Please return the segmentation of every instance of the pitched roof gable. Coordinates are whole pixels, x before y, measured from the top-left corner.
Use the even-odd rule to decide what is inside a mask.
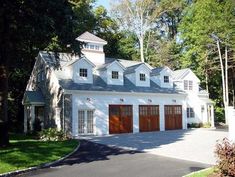
[[[127,68],[125,72],[125,74],[130,74],[135,72],[136,70],[137,69],[142,66],[144,66],[150,73],[151,71],[151,69],[144,63],[140,63],[135,65],[134,65]]]
[[[116,60],[113,61],[108,63],[107,63],[98,68],[98,70],[104,70],[108,69],[111,65],[116,64],[122,68],[124,71],[126,69],[121,63]]]
[[[74,60],[67,64],[69,65],[66,66],[72,65],[77,62],[83,60],[84,60],[90,65],[93,67],[97,66],[94,64],[84,56],[83,56],[78,59]]]
[[[165,66],[162,66],[164,67],[157,67],[153,69],[152,70],[151,76],[152,75],[156,75],[160,74],[163,70],[169,70],[171,73],[172,75],[172,71],[169,67]]]
[[[104,40],[98,37],[93,34],[88,32],[88,31],[85,32],[75,39],[82,42],[91,42],[103,44],[107,44],[107,41]]]
[[[177,70],[173,72],[173,79],[176,80],[182,80],[188,75],[191,73],[195,76],[198,81],[200,81],[198,77],[194,74],[190,68],[184,68],[186,69]]]

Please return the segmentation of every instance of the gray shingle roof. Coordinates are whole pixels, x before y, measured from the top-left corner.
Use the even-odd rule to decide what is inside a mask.
[[[42,91],[26,91],[24,97],[24,104],[28,104],[39,103],[44,104],[45,102],[44,98],[41,92]]]
[[[97,43],[107,44],[107,41],[104,40],[98,37],[93,34],[88,32],[88,31],[85,32],[75,39],[82,42],[99,42]]]
[[[161,93],[174,94],[181,93],[183,92],[179,92],[174,89],[162,88],[158,86],[158,85],[151,81],[150,82],[150,87],[142,87],[136,86],[130,81],[125,77],[124,78],[124,85],[109,85],[104,82],[99,76],[95,75],[94,74],[93,84],[88,84],[76,83],[69,79],[67,80],[59,80],[59,82],[63,89],[68,90],[75,90],[94,91],[101,91],[120,92],[137,92],[144,93]]]
[[[134,73],[136,69],[142,65],[144,63],[139,63],[141,64],[138,64],[131,66],[126,69],[125,74],[127,74]]]
[[[106,63],[102,65],[98,68],[96,69],[101,70],[105,70],[111,65],[115,62],[124,70],[126,69],[121,63],[116,60],[114,60],[114,61]]]
[[[184,69],[173,71],[173,79],[176,80],[180,80],[184,78],[190,71],[190,70],[191,69],[188,68]]]

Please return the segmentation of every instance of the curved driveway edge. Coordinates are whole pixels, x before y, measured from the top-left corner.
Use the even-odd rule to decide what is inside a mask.
[[[59,159],[55,161],[46,163],[33,167],[31,167],[24,169],[14,171],[1,174],[0,173],[0,177],[9,177],[25,173],[36,170],[49,167],[54,165],[62,161],[72,155],[76,152],[77,152],[80,146],[80,143],[78,143],[77,147],[70,153]]]
[[[65,176],[74,177],[128,177],[132,176],[139,177],[180,177],[189,173],[209,167],[210,165],[194,162],[170,158],[154,155],[133,150],[128,150],[116,147],[111,147],[104,145],[92,142],[85,140],[80,140],[81,145],[78,151],[71,156],[56,164],[49,168],[45,168],[25,173],[21,177],[63,177],[67,177]]]

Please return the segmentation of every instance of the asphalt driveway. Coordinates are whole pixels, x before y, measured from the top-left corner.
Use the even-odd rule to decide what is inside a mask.
[[[122,149],[123,148],[111,147],[91,142],[85,140],[81,140],[81,145],[77,152],[68,158],[50,168],[41,169],[20,175],[21,176],[54,177],[133,177],[180,177],[191,172],[199,170],[210,166],[205,164],[189,161],[181,160],[145,153],[139,151]]]
[[[123,148],[131,150],[143,151],[151,154],[191,161],[214,165],[216,163],[216,159],[214,153],[215,147],[217,140],[222,140],[223,138],[228,136],[228,132],[226,130],[204,129],[191,129],[187,130],[179,130],[159,132],[140,133],[134,134],[126,134],[112,135],[104,137],[86,137],[94,142],[103,144],[107,145],[111,147],[116,147]]]

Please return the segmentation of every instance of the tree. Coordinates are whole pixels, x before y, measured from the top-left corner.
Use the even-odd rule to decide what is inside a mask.
[[[190,66],[194,65],[194,68],[200,73],[200,77],[204,78],[204,70],[206,74],[206,81],[208,81],[209,74],[207,73],[212,72],[210,73],[221,71],[221,75],[223,98],[224,106],[227,107],[226,97],[228,97],[225,91],[229,89],[226,86],[226,82],[223,77],[224,73],[223,64],[225,59],[227,58],[226,55],[219,55],[219,62],[218,59],[218,53],[216,56],[216,47],[215,43],[211,37],[212,34],[216,34],[220,40],[226,43],[223,47],[218,50],[226,51],[226,45],[230,45],[230,50],[234,51],[235,24],[235,20],[234,12],[235,2],[232,0],[223,1],[211,0],[206,1],[198,0],[186,9],[180,28],[181,37],[183,41],[184,46],[184,55],[182,63]],[[232,63],[232,58],[230,58],[230,59]],[[212,66],[210,68],[207,66]],[[218,41],[217,44],[218,47]]]
[[[120,0],[116,3],[112,5],[115,7],[113,9],[115,18],[117,19],[122,28],[129,31],[137,36],[139,42],[140,52],[140,58],[143,63],[145,59],[144,56],[144,40],[146,36],[146,34],[152,27],[153,23],[158,15],[157,6],[158,8],[158,3],[155,2],[157,1],[151,0],[143,0],[145,1],[139,0],[133,0],[135,1],[127,0]]]
[[[14,1],[10,1],[4,0],[0,9],[1,18],[0,19],[0,95],[0,146],[7,146],[9,142],[8,134],[9,120],[9,116],[18,116],[17,110],[20,113],[22,96],[24,91],[27,80],[36,56],[39,50],[43,50],[50,44],[56,41],[61,49],[66,49],[67,44],[72,42],[74,39],[72,18],[73,20],[72,6],[67,0],[47,0],[37,1],[28,0],[22,1],[18,0]]]

